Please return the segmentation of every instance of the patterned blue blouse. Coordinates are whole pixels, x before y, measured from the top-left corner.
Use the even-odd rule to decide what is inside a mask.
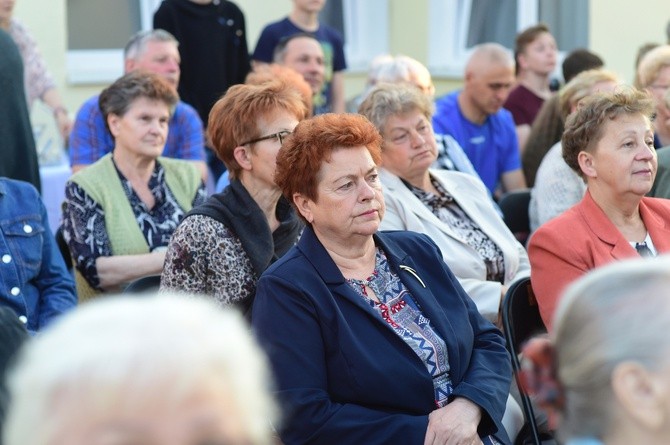
[[[445,341],[433,327],[430,320],[424,316],[421,308],[409,292],[397,274],[391,270],[387,259],[383,251],[377,247],[375,259],[375,268],[372,274],[364,280],[352,279],[347,279],[347,283],[376,311],[379,316],[391,326],[398,336],[408,344],[420,358],[433,378],[436,409],[446,406],[453,391],[453,387],[449,373],[450,369],[448,351]],[[491,436],[481,439],[485,445],[495,445],[499,443]],[[379,301],[372,299],[368,294],[366,287],[372,289]]]

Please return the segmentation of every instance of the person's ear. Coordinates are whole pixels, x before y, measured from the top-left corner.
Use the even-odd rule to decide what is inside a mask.
[[[119,132],[120,122],[122,118],[122,117],[112,113],[110,113],[107,117],[107,123],[110,131],[113,137],[116,138]]]
[[[293,193],[293,201],[297,209],[300,213],[310,224],[313,222],[314,218],[312,211],[312,207],[315,202],[300,193]]]
[[[124,71],[125,73],[129,73],[133,71],[136,67],[136,65],[135,60],[131,59],[125,59],[124,62]]]
[[[638,425],[648,430],[660,430],[668,420],[665,407],[667,404],[668,392],[659,377],[650,372],[638,363],[630,362],[625,362],[616,366],[612,374],[611,383],[614,395],[628,418]]]
[[[595,168],[594,156],[590,153],[585,151],[581,151],[578,155],[578,163],[582,172],[587,177],[597,178],[597,172]]]
[[[252,170],[252,165],[249,152],[250,149],[246,146],[236,146],[234,150],[233,154],[236,161],[240,167],[244,170]]]
[[[519,53],[516,58],[516,59],[519,69],[525,69],[527,66],[527,59],[525,54],[521,53]]]

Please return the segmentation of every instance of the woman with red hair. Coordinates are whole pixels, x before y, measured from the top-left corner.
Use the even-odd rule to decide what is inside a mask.
[[[412,232],[378,232],[385,209],[377,167],[381,160],[381,136],[365,117],[351,114],[325,114],[300,122],[278,154],[275,181],[306,224],[299,243],[268,269],[259,280],[252,315],[252,324],[273,365],[278,393],[287,417],[279,432],[284,444],[383,444],[510,443],[501,424],[511,378],[509,359],[501,333],[482,316],[444,262],[436,244],[425,235]]]

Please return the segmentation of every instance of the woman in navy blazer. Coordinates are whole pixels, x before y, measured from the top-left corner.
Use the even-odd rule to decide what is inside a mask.
[[[284,410],[284,421],[278,428],[284,444],[436,444],[454,443],[493,444],[510,442],[501,424],[511,378],[511,368],[501,333],[482,316],[443,261],[438,247],[425,235],[405,231],[377,232],[385,208],[376,166],[380,159],[381,139],[374,127],[363,116],[326,114],[301,122],[279,152],[275,180],[308,225],[298,244],[260,277],[251,322],[273,365],[278,396]]]

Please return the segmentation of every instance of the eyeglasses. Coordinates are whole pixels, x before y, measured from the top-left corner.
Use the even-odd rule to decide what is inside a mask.
[[[286,137],[293,133],[287,130],[283,130],[276,133],[254,139],[241,144],[239,145],[245,145],[254,143],[275,138],[279,141],[280,145],[282,145]]]

